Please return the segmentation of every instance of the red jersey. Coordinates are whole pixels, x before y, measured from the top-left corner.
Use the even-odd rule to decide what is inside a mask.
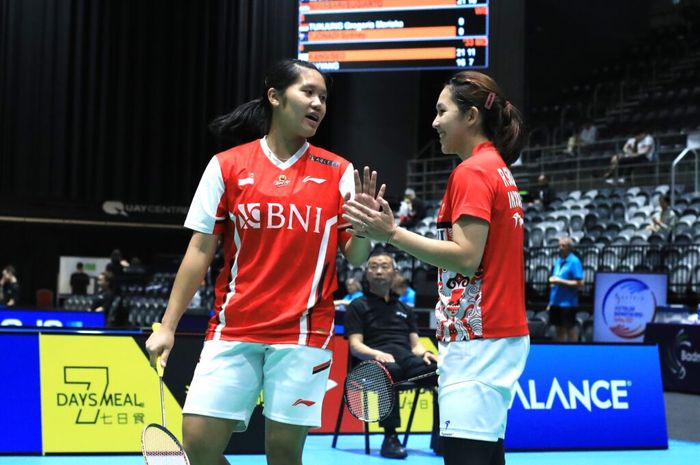
[[[491,142],[477,145],[470,157],[459,164],[450,176],[437,218],[438,233],[441,240],[453,240],[453,227],[463,215],[479,218],[489,222],[489,230],[481,263],[474,276],[466,276],[440,268],[438,272],[438,289],[439,299],[436,305],[437,329],[437,339],[445,341],[457,341],[481,338],[493,338],[523,336],[529,334],[525,310],[523,241],[524,235],[523,211],[520,194],[510,171]]]
[[[354,194],[353,168],[351,163],[332,153],[305,143],[289,160],[282,162],[274,156],[263,138],[215,155],[206,168],[194,197],[185,223],[186,227],[203,233],[222,235],[225,261],[216,281],[214,314],[209,323],[205,339],[270,343],[287,343],[326,348],[331,338],[334,320],[333,292],[337,287],[335,262],[339,236],[343,244],[349,237],[349,233],[338,233],[344,193]]]

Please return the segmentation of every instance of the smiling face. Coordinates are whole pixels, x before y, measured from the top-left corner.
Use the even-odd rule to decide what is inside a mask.
[[[317,71],[303,67],[298,67],[299,73],[298,79],[281,93],[276,89],[271,88],[268,92],[268,96],[273,109],[273,116],[272,125],[288,138],[300,137],[305,139],[313,136],[317,130],[326,113],[327,88],[323,76]]]
[[[468,144],[469,132],[468,115],[462,114],[453,98],[449,86],[443,88],[436,104],[436,116],[431,126],[438,131],[442,152],[446,154],[458,154],[462,158],[462,153]]]

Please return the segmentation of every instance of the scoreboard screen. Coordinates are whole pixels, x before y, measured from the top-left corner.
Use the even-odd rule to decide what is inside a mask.
[[[487,68],[488,64],[489,4],[487,0],[299,0],[298,58],[314,63],[320,69],[327,72],[397,70],[459,69]]]

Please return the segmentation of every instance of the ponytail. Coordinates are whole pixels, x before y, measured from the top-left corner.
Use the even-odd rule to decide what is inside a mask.
[[[500,123],[494,133],[494,145],[508,167],[519,158],[521,151],[525,144],[524,123],[522,113],[513,105],[507,101],[504,105],[497,110],[500,114],[498,119]]]
[[[271,119],[271,108],[267,99],[259,98],[250,101],[239,106],[229,113],[215,118],[209,125],[209,130],[216,135],[234,139],[241,142],[253,140],[261,137],[268,132]]]

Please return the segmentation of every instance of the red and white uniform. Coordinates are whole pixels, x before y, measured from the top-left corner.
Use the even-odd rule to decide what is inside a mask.
[[[499,338],[529,335],[525,309],[523,240],[524,236],[524,219],[520,194],[511,173],[491,142],[487,142],[477,146],[470,157],[458,165],[449,178],[446,191],[438,214],[437,223],[439,237],[444,240],[453,240],[453,227],[464,214],[485,220],[489,223],[489,231],[481,264],[474,276],[466,276],[440,268],[438,272],[438,287],[439,299],[436,306],[437,340],[450,342],[483,338]]]
[[[187,228],[204,233],[222,235],[225,261],[216,282],[214,314],[208,325],[206,340],[238,341],[271,344],[295,344],[325,348],[331,339],[334,316],[333,293],[337,286],[335,264],[338,241],[345,243],[350,234],[338,231],[344,193],[354,194],[353,165],[337,155],[306,143],[289,160],[282,162],[273,156],[264,138],[229,149],[213,157],[205,170],[191,205],[185,224]]]

